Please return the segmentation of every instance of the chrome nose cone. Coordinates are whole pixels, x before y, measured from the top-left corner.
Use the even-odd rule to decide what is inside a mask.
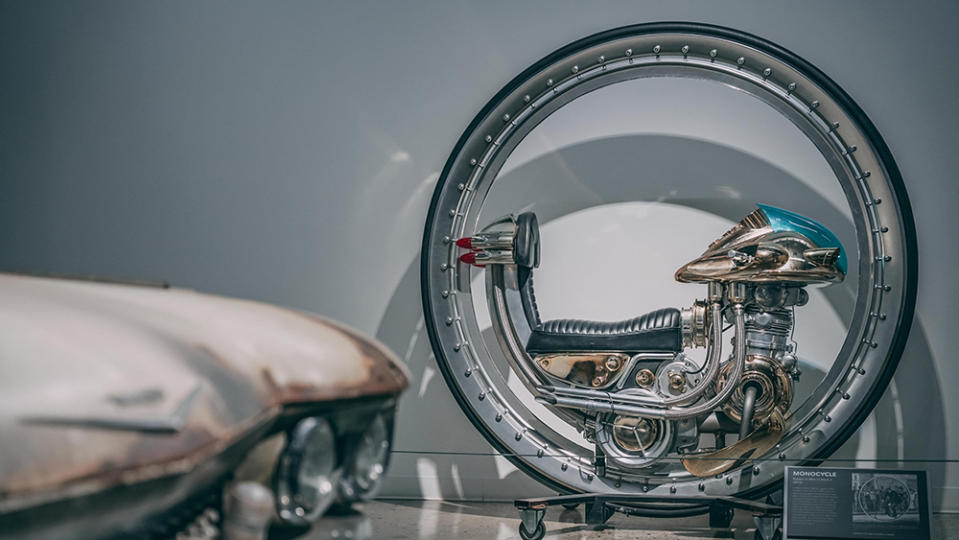
[[[702,255],[680,268],[674,278],[680,282],[738,281],[745,282],[784,282],[801,284],[841,282],[846,272],[846,256],[839,241],[833,233],[817,222],[795,213],[765,205],[759,205],[758,209],[746,216],[739,223],[710,245]]]

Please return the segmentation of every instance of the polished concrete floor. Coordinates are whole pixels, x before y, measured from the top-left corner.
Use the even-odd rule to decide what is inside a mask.
[[[331,538],[357,540],[373,539],[382,540],[405,539],[441,540],[452,539],[483,539],[496,540],[519,539],[518,528],[520,522],[514,505],[507,503],[468,503],[425,501],[377,501],[357,507],[357,511],[338,517],[324,519],[327,523],[327,527],[315,529],[308,537],[312,540]],[[546,516],[547,539],[674,539],[685,540],[715,538],[742,539],[753,540],[755,528],[749,512],[737,512],[730,530],[709,529],[707,516],[662,520],[615,515],[602,527],[583,525],[583,509],[567,510],[562,507],[550,507]],[[934,540],[959,539],[959,514],[943,514],[934,516]]]

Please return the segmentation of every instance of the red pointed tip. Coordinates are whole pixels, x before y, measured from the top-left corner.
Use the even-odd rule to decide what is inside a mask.
[[[470,253],[466,253],[460,256],[459,259],[461,262],[475,266],[480,268],[484,268],[486,266],[483,264],[476,264],[476,253],[471,251]]]
[[[456,245],[459,247],[468,249],[471,248],[472,241],[472,237],[463,237],[456,240]]]

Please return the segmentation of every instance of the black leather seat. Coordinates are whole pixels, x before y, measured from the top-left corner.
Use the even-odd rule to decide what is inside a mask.
[[[514,259],[518,267],[519,288],[524,310],[531,333],[525,349],[531,353],[594,352],[679,352],[682,348],[680,311],[674,308],[660,309],[626,321],[608,322],[565,319],[541,322],[533,288],[533,269],[539,265],[539,234],[536,216],[529,211],[516,217],[517,230],[514,242]]]
[[[596,351],[652,352],[672,352],[681,350],[681,322],[679,310],[674,308],[664,308],[628,320],[613,322],[604,322],[569,319],[562,319],[543,322],[533,329],[526,348],[529,353],[589,352]]]

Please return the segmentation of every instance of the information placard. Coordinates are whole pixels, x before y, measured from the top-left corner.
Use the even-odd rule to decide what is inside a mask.
[[[810,467],[786,467],[784,489],[784,511],[783,538],[793,540],[816,539],[856,540],[869,539],[910,540],[929,539],[931,535],[929,493],[925,471],[888,470]]]

